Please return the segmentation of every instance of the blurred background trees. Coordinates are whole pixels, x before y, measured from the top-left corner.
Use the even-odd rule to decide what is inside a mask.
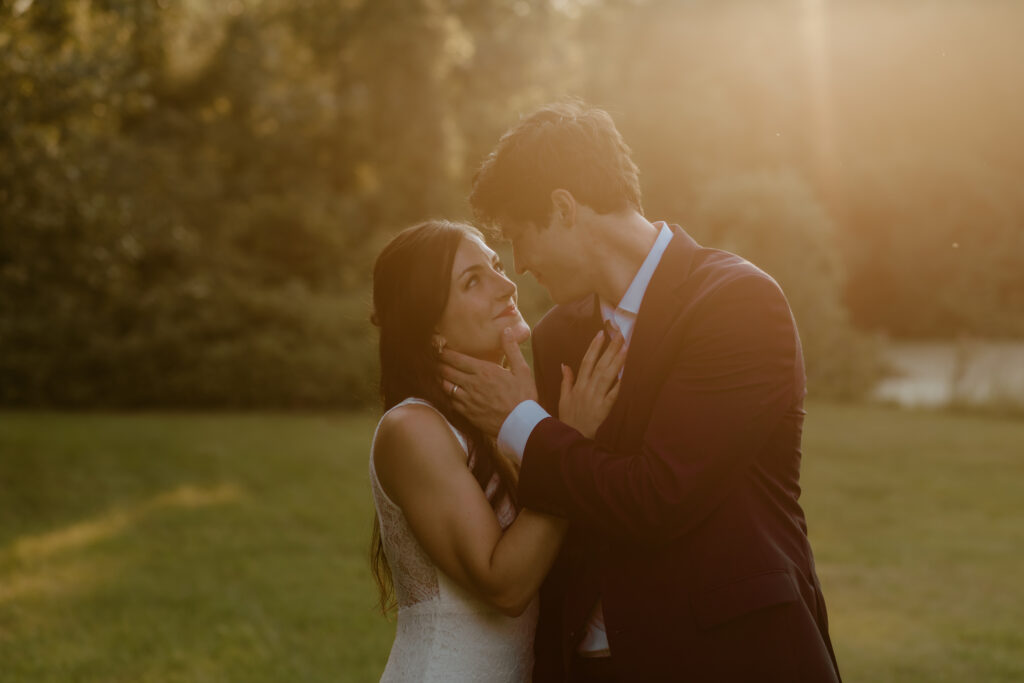
[[[774,274],[788,293],[800,326],[813,393],[856,397],[875,378],[874,333],[915,337],[1024,336],[1024,139],[1017,129],[1024,118],[1024,50],[1015,37],[1024,9],[1014,3],[921,0],[899,3],[810,0],[729,1],[524,0],[478,3],[453,0],[18,0],[0,5],[0,403],[11,406],[317,407],[363,405],[374,402],[375,334],[369,323],[369,275],[375,253],[396,230],[431,216],[468,217],[465,198],[474,167],[517,116],[546,101],[574,94],[610,110],[636,153],[649,217],[682,224],[702,243],[737,251]],[[521,282],[525,310],[534,322],[549,303],[528,277]]]

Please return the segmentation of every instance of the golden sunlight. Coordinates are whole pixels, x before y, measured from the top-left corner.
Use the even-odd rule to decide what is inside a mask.
[[[207,488],[185,485],[158,495],[143,503],[126,508],[118,509],[55,531],[20,538],[12,545],[11,552],[19,561],[30,562],[43,560],[62,552],[83,548],[122,533],[156,511],[169,508],[195,508],[236,502],[244,496],[239,487],[231,483]]]
[[[818,172],[826,188],[834,187],[836,158],[832,85],[830,70],[828,23],[826,0],[802,0],[801,29],[805,66],[810,100],[811,143]]]

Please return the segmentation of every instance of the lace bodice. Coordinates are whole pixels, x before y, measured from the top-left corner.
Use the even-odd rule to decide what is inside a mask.
[[[532,646],[537,614],[536,599],[521,617],[508,617],[472,595],[437,568],[415,538],[401,509],[385,494],[377,476],[371,447],[369,474],[385,553],[392,573],[398,605],[396,636],[382,680],[391,683],[420,682],[529,681],[533,663]],[[514,521],[516,514],[511,502],[506,498],[497,503],[495,513],[503,531]],[[467,467],[472,467],[466,438],[448,422],[467,455]],[[409,398],[392,408],[415,403],[434,408],[426,400]],[[497,485],[496,474],[487,487],[489,495]]]

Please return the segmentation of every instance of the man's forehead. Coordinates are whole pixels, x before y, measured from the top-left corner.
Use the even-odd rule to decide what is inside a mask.
[[[505,219],[498,223],[497,227],[501,238],[508,241],[512,241],[520,236],[533,226],[529,221]]]

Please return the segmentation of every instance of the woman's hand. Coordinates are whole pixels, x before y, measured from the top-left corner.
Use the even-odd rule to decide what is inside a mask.
[[[617,397],[619,389],[619,375],[625,361],[627,349],[624,338],[617,326],[610,323],[595,337],[583,358],[579,370],[579,376],[574,379],[572,369],[563,364],[559,411],[560,420],[572,427],[588,438],[593,438],[598,428],[609,413]],[[609,339],[607,347],[602,350],[606,334]]]

